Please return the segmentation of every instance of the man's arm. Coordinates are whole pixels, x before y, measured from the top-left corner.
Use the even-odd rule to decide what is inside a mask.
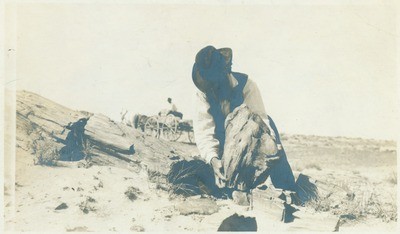
[[[209,104],[206,100],[205,94],[201,93],[202,92],[197,92],[194,101],[195,109],[193,125],[194,129],[194,133],[196,141],[197,146],[200,152],[201,157],[208,163],[210,163],[212,158],[217,157],[218,159],[218,155],[219,141],[215,137],[214,133],[215,125],[212,115],[208,112],[210,108]]]
[[[218,154],[219,150],[219,141],[215,137],[215,124],[214,120],[212,116],[209,112],[210,106],[206,99],[205,95],[197,91],[195,99],[195,108],[196,106],[195,117],[193,122],[194,128],[194,132],[197,146],[200,152],[201,156],[207,163],[211,165],[214,172],[216,185],[221,188],[225,186],[226,177],[221,173],[222,167],[222,163],[220,159]]]
[[[247,82],[245,87],[243,91],[244,101],[246,105],[250,108],[250,110],[259,115],[266,124],[270,130],[271,131],[271,135],[276,139],[275,133],[272,128],[271,128],[269,119],[266,111],[264,105],[261,94],[256,83],[249,79]]]

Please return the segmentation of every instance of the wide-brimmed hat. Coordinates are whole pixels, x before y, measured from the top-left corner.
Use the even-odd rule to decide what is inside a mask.
[[[228,48],[217,49],[212,46],[207,46],[199,51],[196,56],[196,57],[192,72],[192,79],[197,88],[201,91],[205,93],[219,85],[225,77],[225,73],[229,72],[226,67],[230,67],[232,58],[232,50]]]
[[[230,48],[221,48],[217,50],[223,55],[223,56],[225,60],[226,65],[229,66],[229,71],[230,69],[231,64],[232,66],[232,49]]]

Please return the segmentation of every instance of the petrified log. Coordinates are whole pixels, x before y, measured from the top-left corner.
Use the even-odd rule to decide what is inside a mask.
[[[325,212],[317,212],[311,208],[290,204],[286,201],[282,200],[283,191],[269,186],[266,190],[255,189],[252,191],[254,208],[254,212],[258,214],[257,220],[263,220],[260,230],[264,230],[273,226],[273,222],[281,222],[285,223],[284,229],[281,231],[322,231],[327,232],[335,230],[336,223],[338,222],[338,217]]]
[[[49,140],[54,149],[61,150],[67,143],[66,138],[70,132],[70,129],[63,130],[66,125],[77,121],[82,118],[90,118],[84,128],[84,136],[87,137],[89,148],[88,150],[92,157],[92,160],[100,165],[112,165],[126,167],[126,162],[135,163],[139,163],[150,171],[157,172],[165,177],[168,172],[173,159],[178,156],[182,159],[192,159],[191,155],[197,154],[197,149],[192,145],[183,144],[178,142],[169,142],[147,137],[138,131],[122,123],[116,122],[104,115],[100,114],[94,114],[83,111],[75,111],[33,93],[25,91],[17,91],[16,118],[16,128],[17,132],[16,141],[17,146],[29,151],[32,147],[32,143],[42,137]]]
[[[258,189],[252,190],[252,198],[253,208],[256,210],[260,210],[265,211],[271,220],[280,221],[285,223],[289,223],[294,221],[295,217],[293,214],[298,210],[292,203],[291,198],[292,193],[283,191],[284,190],[273,188],[275,187],[271,186],[264,190]]]
[[[118,124],[111,120],[107,117],[101,114],[96,114],[91,117],[86,126],[86,134],[91,140],[96,142],[96,144],[101,145],[120,153],[128,154],[130,147],[134,144],[134,139],[127,137],[125,132],[123,130]]]
[[[268,169],[269,160],[268,156],[275,156],[278,152],[277,146],[270,134],[270,130],[258,114],[252,113],[250,109],[244,104],[235,109],[233,112],[228,115],[225,122],[226,136],[222,161],[224,172],[227,179],[227,187],[242,190],[248,190],[253,188],[264,181],[268,175],[267,171]]]

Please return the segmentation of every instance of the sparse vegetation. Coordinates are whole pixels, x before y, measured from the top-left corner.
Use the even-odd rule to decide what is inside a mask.
[[[130,229],[131,231],[136,232],[144,232],[145,230],[142,226],[138,225],[133,225]]]
[[[171,169],[167,176],[168,184],[168,189],[170,196],[177,195],[189,196],[201,194],[205,194],[209,193],[207,186],[198,179],[199,174],[204,173],[205,166],[199,161],[193,162],[181,161],[171,166]]]
[[[58,151],[55,146],[53,142],[47,139],[40,139],[38,140],[34,140],[32,144],[32,148],[34,153],[34,163],[35,165],[56,166],[60,156]]]
[[[90,142],[89,140],[86,140],[82,151],[84,155],[84,158],[86,162],[91,162],[93,154],[93,146]]]
[[[96,211],[96,209],[94,205],[92,204],[97,202],[96,201],[93,197],[87,196],[85,201],[82,201],[79,205],[80,210],[84,213],[87,214],[91,211]]]
[[[137,188],[130,186],[125,192],[125,194],[129,200],[133,201],[137,200],[140,194],[142,194],[142,192]]]
[[[172,182],[169,187],[168,190],[170,194],[170,196],[173,196],[175,194],[182,194],[185,196],[189,196],[195,194],[196,194],[196,190],[197,190],[200,188],[191,184],[185,183],[176,183]],[[179,177],[172,179],[172,181],[177,181],[186,177],[190,176],[190,174],[188,172],[187,174],[181,177],[177,176]]]
[[[78,166],[81,167],[86,168],[86,169],[91,167],[93,165],[92,161],[93,151],[93,147],[90,141],[86,140],[82,152],[84,156],[84,162],[83,162]]]
[[[396,221],[397,223],[397,208],[396,201],[392,196],[390,201],[382,201],[377,193],[373,193],[368,197],[367,201],[367,205],[363,207],[363,208],[362,212],[368,215],[372,215],[378,218],[383,219],[381,220],[385,222]]]
[[[364,218],[370,216],[381,219],[383,222],[397,221],[397,207],[396,202],[393,198],[389,201],[383,201],[376,192],[370,191],[358,191],[347,183],[343,183],[338,186],[331,186],[337,190],[335,190],[325,196],[321,196],[317,199],[312,200],[307,203],[306,206],[310,207],[319,212],[329,212],[335,215],[339,215],[341,218],[340,224],[347,222],[357,222]],[[342,197],[336,195],[342,193]],[[353,217],[351,218],[345,218],[347,217]]]
[[[158,189],[162,190],[167,191],[169,186],[167,183],[165,176],[166,175],[162,175],[158,170],[152,170],[148,168],[146,168],[147,177],[148,179],[149,187],[155,189],[159,190]]]

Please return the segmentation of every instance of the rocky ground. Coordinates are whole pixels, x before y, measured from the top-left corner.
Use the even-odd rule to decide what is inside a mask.
[[[66,232],[81,231],[216,231],[224,220],[236,213],[247,218],[239,219],[235,216],[231,217],[234,223],[246,222],[250,226],[255,219],[258,231],[276,230],[281,231],[291,230],[302,231],[314,230],[329,231],[337,230],[341,231],[368,230],[394,231],[397,223],[397,195],[396,142],[339,137],[326,137],[282,134],[282,139],[288,158],[296,175],[302,174],[309,176],[311,181],[318,187],[319,199],[311,201],[294,213],[298,218],[289,223],[281,223],[281,214],[273,203],[265,201],[265,193],[261,190],[255,190],[253,208],[235,205],[231,200],[217,199],[201,195],[186,197],[174,194],[174,187],[164,180],[172,163],[183,160],[191,160],[199,154],[195,145],[184,142],[170,142],[146,136],[141,132],[111,120],[103,115],[71,110],[30,92],[20,91],[17,94],[16,164],[15,183],[6,183],[5,196],[6,230],[11,231],[38,231]],[[65,139],[69,130],[63,131],[64,126],[81,118],[91,116],[85,128],[90,143],[85,153],[92,157],[72,162],[58,160],[58,152],[64,145],[59,139]],[[133,144],[135,149],[134,155],[128,150]],[[9,182],[14,178],[5,178]]]

